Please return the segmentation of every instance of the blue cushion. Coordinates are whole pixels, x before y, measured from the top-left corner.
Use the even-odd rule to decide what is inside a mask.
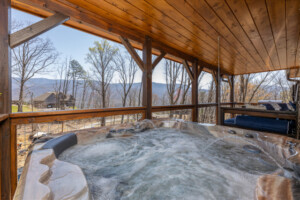
[[[235,118],[230,118],[232,119],[228,119],[224,121],[224,124],[229,125],[234,125],[235,123]]]
[[[268,110],[275,110],[275,108],[270,104],[263,104],[266,108]]]
[[[288,132],[289,126],[289,122],[286,120],[280,120],[269,118],[260,117],[246,116],[237,116],[236,119],[236,125],[241,127],[246,128],[262,131],[274,132],[276,133],[287,134]]]
[[[280,107],[280,111],[289,111],[289,109],[286,103],[278,103],[278,104]]]
[[[290,101],[289,100],[289,103],[293,108],[296,112],[296,104],[295,104]]]

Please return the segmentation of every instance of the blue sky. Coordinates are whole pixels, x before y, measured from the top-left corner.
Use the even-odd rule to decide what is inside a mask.
[[[66,58],[70,58],[75,59],[85,68],[91,67],[85,62],[85,58],[88,52],[89,47],[93,46],[94,41],[101,40],[101,38],[96,36],[79,31],[75,29],[61,25],[39,36],[45,38],[49,38],[52,42],[57,51],[60,53],[59,62],[63,62]],[[26,24],[29,22],[30,24],[41,20],[41,18],[13,9],[12,10],[12,21],[22,22]],[[153,75],[153,82],[165,83],[164,77],[163,64],[163,60],[155,69]],[[37,76],[51,79],[55,79],[57,76],[54,69],[53,72],[45,74],[39,75]],[[119,48],[123,53],[127,53],[125,49],[122,45],[112,42],[111,43]],[[139,71],[137,75],[135,82],[141,82],[141,72]],[[118,82],[117,76],[116,74],[113,82]],[[211,79],[206,77],[204,83]],[[56,66],[51,67],[55,68]]]

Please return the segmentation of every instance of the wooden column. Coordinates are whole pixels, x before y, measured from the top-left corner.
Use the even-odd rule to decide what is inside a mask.
[[[230,86],[230,98],[231,106],[233,109],[234,105],[234,98],[235,100],[234,95],[234,90],[235,92],[234,84],[235,78],[233,74],[232,76],[230,76],[228,81]],[[231,114],[232,119],[234,116],[234,114]]]
[[[199,61],[195,60],[192,67],[193,76],[192,83],[192,103],[194,107],[192,110],[192,121],[194,122],[198,122],[198,79],[199,75],[198,68],[198,62]]]
[[[300,83],[298,82],[297,82],[296,86],[296,90],[295,94],[296,93],[295,97],[296,111],[297,112],[296,117],[297,117],[296,120],[296,139],[300,139]]]
[[[146,108],[145,119],[152,119],[152,110],[151,112],[152,106],[152,45],[152,41],[150,37],[146,36],[145,39],[145,41],[143,47],[143,69],[144,67],[142,80],[143,84],[143,106],[147,107]]]
[[[220,101],[220,86],[221,82],[220,75],[216,72],[218,71],[214,71],[212,74],[213,78],[214,79],[216,88],[215,101],[217,105],[216,110],[216,124],[219,125],[220,125],[221,121],[220,110],[221,106]]]
[[[11,63],[9,42],[11,10],[11,0],[1,0],[0,3],[0,53],[0,114],[6,114],[11,113]],[[0,188],[1,200],[7,200],[11,199],[11,195],[10,162],[10,120],[6,119],[4,122],[0,123],[0,161],[0,171],[1,175]]]

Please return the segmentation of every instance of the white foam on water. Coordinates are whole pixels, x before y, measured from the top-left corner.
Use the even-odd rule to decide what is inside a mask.
[[[217,139],[206,133],[198,135],[192,133],[182,132],[172,129],[160,128],[146,131],[129,138],[115,138],[84,145],[77,145],[66,150],[60,157],[61,160],[67,161],[80,166],[83,170],[87,178],[92,195],[95,200],[110,199],[124,199],[128,200],[153,199],[222,199],[254,199],[256,181],[258,177],[264,174],[273,173],[277,168],[276,164],[264,154],[253,154],[244,150],[240,144],[236,144],[221,140],[215,141]],[[266,160],[267,165],[260,161],[260,159]],[[211,147],[207,148],[210,143]]]

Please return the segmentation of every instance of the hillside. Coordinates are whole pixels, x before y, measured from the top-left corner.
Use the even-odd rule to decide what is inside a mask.
[[[54,91],[55,86],[58,81],[59,83],[59,80],[50,79],[42,78],[32,78],[27,82],[25,86],[26,88],[25,96],[24,97],[25,101],[29,101],[30,99],[31,93],[33,93],[33,97],[36,97],[50,91]],[[166,84],[153,82],[152,86],[153,94],[156,94],[160,99],[165,94],[166,94],[167,89]],[[118,95],[121,90],[121,85],[118,83],[112,83],[111,86],[112,95],[111,97],[113,102],[120,102],[120,96]],[[19,93],[18,83],[14,78],[12,81],[12,99],[17,101]],[[80,86],[77,92],[78,92],[78,96],[81,96],[82,92],[82,88]],[[134,83],[133,88],[139,88],[141,83]]]

